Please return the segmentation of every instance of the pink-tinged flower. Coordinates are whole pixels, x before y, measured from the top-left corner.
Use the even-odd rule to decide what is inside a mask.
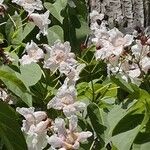
[[[36,37],[38,39],[39,39],[41,32],[45,37],[48,33],[47,34],[48,24],[52,23],[51,22],[48,18],[49,18],[49,13],[51,12],[47,11],[43,14],[33,13],[32,12],[29,16],[29,20],[32,21],[33,21],[33,22],[37,27],[38,25],[38,27],[40,30]]]
[[[43,67],[49,69],[54,72],[55,71],[58,69],[60,69],[60,65],[65,62],[66,63],[70,66],[74,66],[76,64],[76,60],[74,59],[75,55],[72,53],[71,52],[71,47],[69,42],[61,43],[60,39],[59,41],[58,39],[54,44],[54,45],[50,47],[47,45],[45,45],[45,47],[48,53],[47,60],[45,60],[44,65]]]
[[[53,108],[59,110],[63,110],[64,114],[67,116],[65,117],[70,117],[70,116],[78,113],[83,112],[86,106],[85,103],[77,101],[76,100],[77,97],[76,96],[77,92],[76,94],[76,90],[74,86],[75,85],[68,85],[70,86],[66,85],[69,83],[64,83],[58,90],[58,91],[55,97],[51,100],[50,101],[47,105],[47,107],[48,109]]]
[[[44,148],[47,144],[46,138],[47,134],[47,132],[48,128],[51,123],[51,121],[47,116],[46,112],[42,111],[38,111],[36,112],[34,111],[34,107],[29,107],[31,108],[17,108],[16,111],[20,113],[23,117],[24,115],[25,120],[23,120],[23,122],[22,131],[25,132],[26,139],[27,143],[29,149],[38,150],[40,150]]]
[[[63,119],[59,118],[55,119],[54,126],[53,124],[54,131],[54,135],[50,136],[52,137],[47,137],[48,142],[51,146],[51,148],[55,149],[64,150],[75,149],[79,149],[80,143],[86,141],[87,139],[88,138],[92,136],[92,133],[88,131],[84,132],[78,132],[77,129],[77,125],[78,121],[77,116],[74,116],[74,115],[70,117],[69,122],[69,129],[66,129],[65,126],[65,121]]]
[[[23,65],[29,64],[33,62],[38,62],[40,58],[41,59],[44,58],[44,54],[42,49],[39,48],[36,44],[36,42],[35,44],[32,40],[31,43],[27,43],[26,48],[25,46],[25,51],[28,53],[24,55],[23,56],[20,60],[20,63]]]
[[[108,31],[109,35],[109,40],[110,42],[113,46],[114,47],[113,54],[118,56],[119,55],[123,52],[123,48],[132,44],[133,40],[133,36],[128,34],[124,36],[123,33],[122,33],[116,28],[114,28]]]
[[[75,66],[71,66],[70,64],[66,62],[62,62],[60,65],[59,69],[60,73],[61,73],[65,74],[70,81],[67,82],[73,82],[71,83],[75,82],[74,83],[79,79],[79,75],[82,70],[85,66],[85,64],[76,64]]]
[[[98,47],[95,53],[96,60],[107,59],[112,55],[113,55],[113,52],[114,48],[110,42],[106,40],[102,39],[103,40],[98,41],[97,46]]]
[[[25,11],[29,12],[29,14],[33,12],[35,11],[33,10],[39,10],[43,9],[42,2],[41,0],[12,0],[12,2],[17,4],[24,8]]]

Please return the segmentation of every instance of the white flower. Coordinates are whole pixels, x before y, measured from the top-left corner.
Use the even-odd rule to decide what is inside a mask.
[[[103,59],[101,60],[109,58],[113,53],[114,48],[110,42],[106,40],[101,40],[97,43],[98,47],[100,47],[100,49],[97,49],[95,53],[96,60],[98,60]]]
[[[140,40],[136,40],[136,44],[131,47],[132,52],[135,57],[136,60],[140,61],[140,59],[144,58],[149,52],[149,46],[145,45],[142,45]]]
[[[44,54],[42,49],[39,48],[36,44],[36,42],[35,44],[32,40],[31,43],[27,43],[25,50],[27,52],[27,56],[26,54],[24,55],[23,56],[20,60],[20,62],[22,65],[29,64],[33,62],[37,62],[40,60],[38,59],[44,58]]]
[[[92,22],[95,22],[97,19],[102,20],[103,20],[104,16],[104,14],[99,14],[99,12],[95,10],[93,10],[90,14],[90,18]]]
[[[43,9],[42,2],[41,0],[12,0],[12,2],[17,4],[23,7],[24,9],[25,10],[30,13],[34,12],[34,10],[39,10]]]
[[[76,64],[76,60],[74,58],[75,55],[72,53],[71,52],[71,47],[69,42],[61,43],[61,41],[59,40],[57,40],[52,47],[50,47],[46,45],[45,46],[46,50],[48,51],[49,55],[47,60],[45,60],[44,65],[44,66],[42,67],[47,68],[54,72],[55,71],[60,68],[61,63],[64,63],[65,62],[71,66],[75,65]]]
[[[85,64],[76,64],[76,66],[71,66],[68,62],[66,63],[67,62],[62,62],[60,65],[60,70],[59,68],[60,73],[64,73],[70,81],[67,82],[72,82],[72,83],[77,81],[79,79],[79,75],[82,70],[85,66]]]
[[[44,148],[47,144],[47,143],[46,139],[48,126],[50,125],[51,121],[47,116],[46,112],[42,111],[40,111],[34,112],[34,107],[29,107],[31,108],[17,108],[16,111],[20,113],[20,114],[24,116],[25,120],[23,120],[23,124],[22,131],[24,131],[26,135],[26,139],[27,143],[29,149],[34,150],[40,150]]]
[[[75,117],[74,115],[70,117],[69,122],[69,129],[66,129],[65,126],[65,121],[63,119],[59,118],[55,119],[54,126],[53,124],[55,134],[50,137],[47,137],[48,142],[51,146],[51,147],[55,149],[55,148],[61,150],[59,149],[63,150],[74,149],[79,149],[80,142],[84,142],[85,141],[91,136],[92,136],[92,133],[88,131],[86,132],[77,132],[77,124],[78,120],[76,115]]]
[[[8,92],[5,88],[5,90],[1,88],[0,89],[0,100],[1,100],[9,104],[14,104],[14,100],[12,95],[8,94]]]
[[[141,67],[144,72],[147,73],[150,68],[150,57],[144,57],[140,62]]]
[[[133,41],[133,36],[128,34],[124,36],[123,33],[122,33],[116,28],[111,29],[109,32],[108,30],[109,36],[109,40],[112,44],[114,47],[113,54],[116,55],[120,55],[122,52],[124,47],[131,45]]]
[[[21,114],[21,115],[25,117],[25,120],[23,120],[23,124],[22,131],[28,132],[30,129],[31,125],[35,124],[35,125],[41,122],[41,121],[46,119],[47,118],[47,114],[43,111],[40,111],[34,112],[34,107],[26,108],[22,107],[24,108],[18,108],[15,110]]]
[[[1,88],[0,89],[0,99],[4,101],[7,99],[8,95],[6,91]]]
[[[47,31],[48,27],[48,23],[49,24],[52,22],[48,19],[49,17],[49,13],[51,12],[47,11],[43,14],[33,13],[32,12],[29,16],[29,20],[32,21],[33,21],[33,23],[37,26],[39,26],[37,27],[41,30],[40,31],[37,35],[36,38],[39,39],[41,32],[44,36],[48,34]]]
[[[83,102],[76,101],[76,90],[74,86],[75,85],[72,85],[68,86],[67,83],[64,83],[58,90],[58,91],[55,97],[51,100],[50,101],[47,105],[48,109],[53,108],[59,110],[63,110],[63,111],[66,116],[66,117],[70,117],[71,115],[76,114],[79,112],[84,110],[86,106]]]

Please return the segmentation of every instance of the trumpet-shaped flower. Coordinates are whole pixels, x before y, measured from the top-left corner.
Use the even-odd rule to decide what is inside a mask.
[[[128,34],[124,36],[123,33],[122,33],[116,28],[111,29],[109,32],[108,30],[109,36],[109,40],[110,42],[113,46],[114,47],[113,54],[118,56],[119,55],[123,52],[123,48],[132,44],[133,40],[133,36]]]
[[[75,85],[72,85],[68,86],[67,83],[65,83],[59,88],[57,93],[55,97],[51,100],[50,101],[47,105],[48,109],[53,108],[59,110],[63,110],[63,111],[66,116],[66,117],[70,117],[71,115],[76,114],[79,112],[83,111],[84,110],[86,106],[85,103],[77,101],[76,100],[76,90],[74,86]]]
[[[45,68],[49,69],[54,72],[55,71],[58,69],[60,69],[60,65],[65,62],[66,63],[70,66],[74,66],[76,64],[76,60],[74,58],[75,55],[72,53],[71,52],[71,47],[69,42],[61,43],[61,41],[57,40],[52,47],[50,47],[46,45],[45,46],[46,50],[48,51],[48,55],[49,55],[47,60],[45,60],[44,67]]]
[[[17,4],[24,8],[24,11],[25,9],[28,13],[29,11],[29,14],[33,12],[35,11],[33,10],[39,10],[43,9],[42,2],[41,0],[12,0],[12,2]]]
[[[31,13],[29,16],[29,20],[33,22],[37,27],[38,25],[38,27],[40,30],[36,37],[38,39],[39,39],[41,32],[45,37],[48,33],[47,34],[48,24],[52,23],[51,22],[48,18],[49,18],[49,13],[51,12],[47,11],[43,14],[35,13]]]
[[[26,135],[26,139],[27,143],[29,149],[36,150],[40,150],[44,148],[47,144],[46,138],[47,134],[47,130],[49,126],[51,123],[51,121],[47,116],[46,112],[42,111],[39,111],[35,112],[33,107],[29,107],[31,108],[17,108],[16,111],[20,113],[20,114],[24,116],[25,120],[23,120],[22,132],[23,131],[24,131]]]
[[[63,119],[59,118],[55,119],[54,126],[53,124],[54,131],[54,135],[50,136],[52,137],[47,137],[48,142],[51,146],[52,148],[61,150],[78,149],[79,149],[80,142],[83,142],[87,140],[87,138],[91,137],[92,135],[92,133],[88,131],[84,132],[78,132],[77,129],[77,124],[78,120],[76,115],[75,117],[74,115],[70,117],[69,122],[69,129],[66,129],[65,126],[65,121]]]
[[[39,48],[36,44],[36,42],[35,44],[32,40],[31,43],[27,43],[25,50],[27,53],[28,54],[23,55],[23,56],[20,60],[20,62],[22,65],[29,64],[33,62],[38,62],[40,58],[41,59],[44,58],[44,54],[42,49]]]
[[[71,83],[72,81],[72,83],[77,81],[79,79],[79,75],[82,70],[85,66],[85,64],[76,64],[75,66],[71,66],[71,65],[65,62],[62,62],[60,65],[60,70],[59,68],[60,73],[64,73],[70,81]]]

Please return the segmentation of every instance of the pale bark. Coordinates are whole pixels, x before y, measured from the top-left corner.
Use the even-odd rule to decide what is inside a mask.
[[[109,21],[110,23],[114,23],[114,19],[120,22],[125,22],[127,23],[127,27],[130,27],[138,25],[142,26],[146,26],[150,25],[150,0],[89,0],[89,11],[96,10],[99,12],[107,14],[109,17]]]

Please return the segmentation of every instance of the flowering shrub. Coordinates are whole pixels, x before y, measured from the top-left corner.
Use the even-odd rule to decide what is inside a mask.
[[[90,28],[88,25],[88,13],[85,0],[9,0],[0,0],[0,104],[0,149],[17,150],[73,150],[77,149],[86,150],[145,150],[149,149],[150,143],[150,131],[149,127],[150,119],[149,113],[150,109],[150,77],[149,73],[150,69],[150,38],[148,32],[141,27],[136,27],[130,30],[122,27],[114,27],[110,25],[108,16],[94,11],[89,14],[90,18]]]

